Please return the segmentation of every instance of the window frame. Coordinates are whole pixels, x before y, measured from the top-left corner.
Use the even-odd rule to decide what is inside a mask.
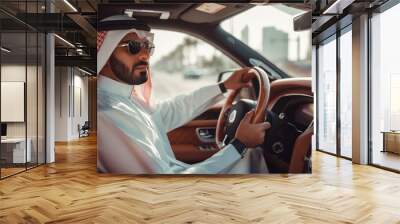
[[[400,170],[395,169],[382,165],[373,162],[373,155],[374,151],[373,144],[372,115],[373,117],[372,108],[373,104],[372,103],[372,90],[373,92],[372,83],[372,53],[373,55],[372,46],[373,37],[372,32],[372,20],[375,14],[381,14],[399,4],[400,4],[400,0],[389,0],[381,5],[367,12],[368,16],[368,29],[367,33],[368,43],[368,67],[367,71],[368,83],[368,109],[367,113],[368,121],[368,131],[367,129],[368,135],[368,165],[379,168],[385,170],[397,173],[400,173]]]
[[[318,121],[316,127],[316,150],[324,153],[348,160],[352,160],[352,158],[342,155],[341,144],[341,130],[340,107],[341,103],[340,90],[341,74],[340,59],[341,61],[340,48],[341,36],[348,32],[352,32],[352,22],[345,25],[339,29],[327,36],[322,39],[319,39],[315,45],[316,47],[316,51],[315,55],[316,59],[316,67],[315,71],[316,77],[316,103],[315,107],[317,119],[320,115],[319,106],[319,96],[321,89],[319,85],[319,49],[322,44],[325,44],[331,41],[336,41],[336,58],[335,62],[336,66],[336,152],[334,153],[319,148],[319,135],[320,129]],[[345,17],[344,20],[348,21],[348,17]]]

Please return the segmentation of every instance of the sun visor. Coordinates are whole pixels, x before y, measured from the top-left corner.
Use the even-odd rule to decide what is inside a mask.
[[[97,30],[100,31],[121,30],[137,29],[138,30],[148,31],[148,33],[151,29],[147,24],[138,20],[134,18],[122,15],[115,15],[117,16],[112,16],[100,21],[99,21]]]

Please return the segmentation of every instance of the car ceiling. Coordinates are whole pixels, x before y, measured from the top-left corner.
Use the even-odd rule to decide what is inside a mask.
[[[112,5],[108,4],[99,5],[98,15],[98,19],[100,20],[109,16],[119,14],[123,14],[125,9],[130,9],[159,11],[166,11],[170,13],[169,19],[174,20],[180,20],[191,23],[218,23],[227,18],[231,16],[246,10],[254,6],[253,4],[245,3],[221,3],[225,8],[218,12],[213,14],[206,13],[195,9],[202,4],[191,3],[167,4],[160,4],[117,4],[119,5],[114,4],[110,7]],[[158,18],[160,15],[156,13],[146,13],[134,12],[133,17],[144,20]]]

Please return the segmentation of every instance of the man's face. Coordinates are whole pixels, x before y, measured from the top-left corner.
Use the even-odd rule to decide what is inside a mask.
[[[128,84],[134,85],[138,85],[142,84],[147,81],[150,72],[149,65],[149,58],[150,56],[148,50],[142,48],[139,53],[135,54],[131,54],[128,49],[128,47],[117,47],[114,51],[109,60],[109,64],[112,71],[118,79]],[[119,45],[123,44],[128,43],[129,40],[143,41],[138,37],[136,33],[129,33],[120,41]]]

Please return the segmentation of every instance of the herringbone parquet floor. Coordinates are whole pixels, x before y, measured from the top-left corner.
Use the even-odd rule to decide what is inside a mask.
[[[4,180],[0,181],[0,223],[152,223],[362,223],[400,223],[400,175],[368,166],[352,165],[350,161],[336,158],[316,151],[313,155],[313,175],[217,176],[131,176],[127,175],[121,176],[96,173],[96,142],[94,136],[66,144],[58,144],[56,152],[57,163],[40,167]]]

